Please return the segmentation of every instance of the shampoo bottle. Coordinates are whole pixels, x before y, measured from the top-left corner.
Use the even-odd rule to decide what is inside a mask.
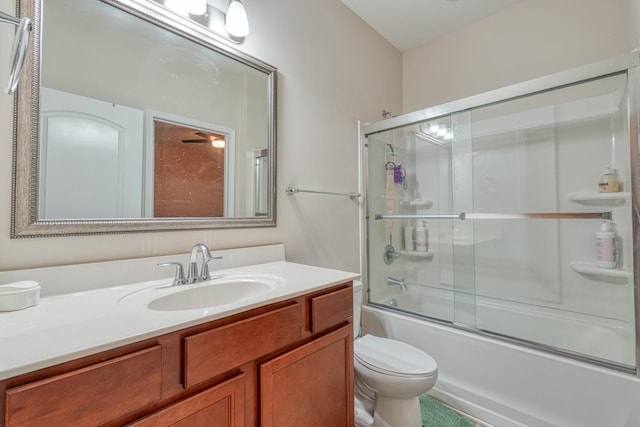
[[[596,264],[600,267],[605,268],[616,268],[616,260],[615,241],[616,237],[610,222],[604,221],[601,226],[600,230],[596,234],[596,248],[597,260]]]
[[[415,250],[418,252],[424,252],[428,251],[428,231],[425,226],[423,221],[419,221],[415,229]]]
[[[409,252],[413,252],[415,250],[414,245],[414,228],[410,223],[405,226],[404,231],[404,250]]]
[[[617,170],[606,167],[603,172],[602,176],[600,177],[599,184],[599,192],[604,193],[617,192],[621,191],[621,182],[617,174]]]

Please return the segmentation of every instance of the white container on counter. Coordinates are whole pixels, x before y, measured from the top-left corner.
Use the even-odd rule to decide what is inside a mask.
[[[4,285],[0,285],[0,312],[5,311],[12,311],[24,309],[39,304],[41,286],[36,281],[21,281]]]

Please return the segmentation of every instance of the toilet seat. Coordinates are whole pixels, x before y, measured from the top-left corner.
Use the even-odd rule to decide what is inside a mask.
[[[437,375],[437,364],[431,356],[419,349],[408,344],[398,341],[386,338],[377,337],[372,335],[366,335],[354,342],[354,357],[365,367],[381,374],[402,377],[426,377]]]

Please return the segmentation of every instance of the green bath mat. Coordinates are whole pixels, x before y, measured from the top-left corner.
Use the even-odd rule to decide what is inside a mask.
[[[422,422],[425,427],[473,427],[472,423],[452,410],[446,407],[436,400],[427,396],[420,396],[420,402]]]

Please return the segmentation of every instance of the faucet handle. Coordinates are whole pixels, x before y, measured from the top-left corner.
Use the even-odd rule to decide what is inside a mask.
[[[182,264],[178,262],[167,262],[163,263],[156,264],[160,267],[176,266],[176,268],[172,286],[176,286],[185,284],[186,282],[184,271]]]
[[[212,279],[211,278],[208,266],[208,262],[212,260],[223,259],[223,256],[211,257],[209,253],[209,256],[204,258],[203,257],[203,261],[201,270],[200,279],[204,281],[208,280]]]

